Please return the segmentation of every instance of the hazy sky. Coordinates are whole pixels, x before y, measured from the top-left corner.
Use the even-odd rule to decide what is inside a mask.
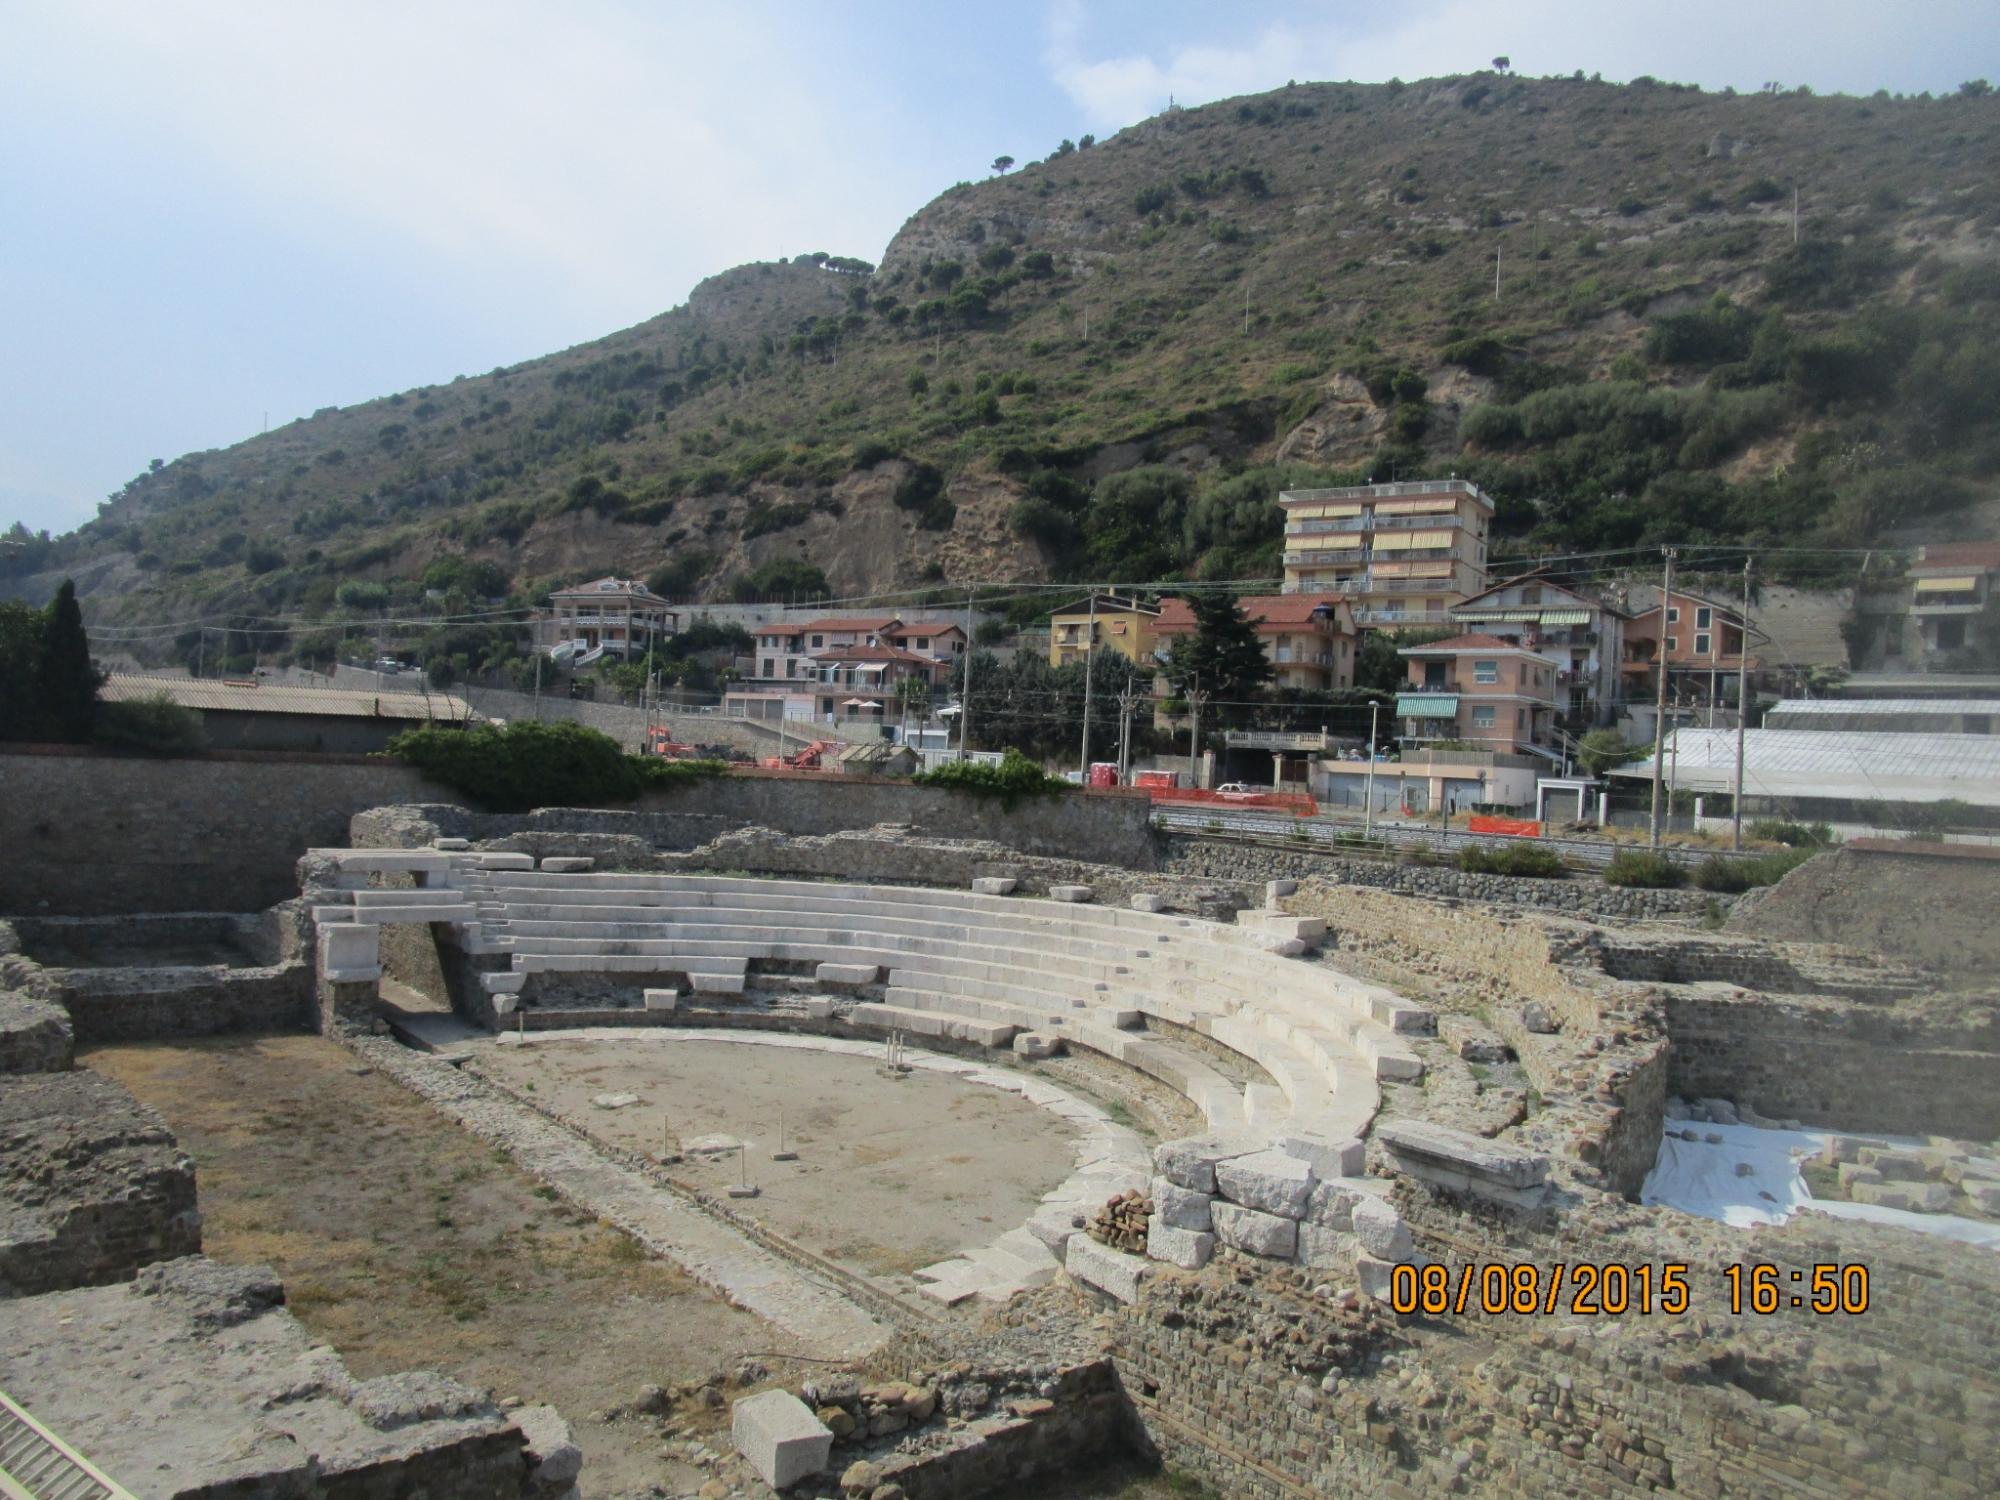
[[[1969,76],[2000,77],[2000,10],[1989,0],[1679,0],[1669,6],[1617,0],[1359,0],[1233,5],[1156,0],[976,7],[889,0],[828,4],[485,0],[0,0],[0,519],[65,531],[152,458],[225,445],[314,410],[490,369],[599,336],[677,305],[702,276],[744,261],[822,250],[876,259],[905,218],[952,181],[980,177],[997,154],[1035,160],[1066,136],[1108,134],[1177,100],[1188,105],[1308,79],[1408,79],[1470,70],[1503,52],[1526,74],[1586,71],[1755,88],[1769,79],[1843,92],[1949,90]]]

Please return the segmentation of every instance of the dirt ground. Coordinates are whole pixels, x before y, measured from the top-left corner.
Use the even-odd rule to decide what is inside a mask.
[[[435,1368],[503,1397],[553,1403],[570,1420],[585,1454],[591,1495],[602,1497],[665,1482],[669,1489],[692,1489],[701,1477],[663,1458],[656,1424],[633,1416],[598,1421],[594,1415],[628,1404],[643,1386],[703,1378],[757,1354],[777,1373],[789,1343],[784,1333],[725,1303],[614,1230],[575,1213],[497,1154],[385,1079],[358,1072],[355,1056],[319,1037],[277,1036],[99,1048],[78,1060],[117,1078],[163,1114],[195,1161],[206,1253],[222,1261],[271,1264],[286,1284],[290,1308],[311,1333],[336,1347],[359,1378],[411,1368]]]
[[[739,1206],[790,1239],[866,1275],[902,1274],[991,1240],[1021,1223],[1073,1167],[1072,1136],[1064,1121],[1010,1093],[923,1070],[890,1076],[876,1058],[733,1042],[636,1040],[482,1048],[477,1067],[621,1147],[658,1152],[666,1135],[689,1153],[673,1173],[682,1181],[719,1194],[745,1171],[761,1194]],[[746,1142],[747,1151],[704,1158],[688,1150],[706,1136]],[[616,1109],[593,1107],[596,1095],[634,1093],[640,1102]],[[775,1162],[780,1110],[792,1162]]]

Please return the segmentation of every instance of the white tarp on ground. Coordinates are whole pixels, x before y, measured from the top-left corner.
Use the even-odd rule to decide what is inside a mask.
[[[1658,1158],[1641,1189],[1641,1203],[1663,1205],[1739,1227],[1781,1224],[1806,1207],[1832,1216],[1873,1221],[2000,1249],[2000,1225],[1943,1214],[1927,1214],[1854,1203],[1813,1199],[1800,1170],[1801,1162],[1820,1154],[1832,1131],[1773,1129],[1669,1118]],[[1868,1136],[1868,1144],[1924,1145],[1920,1142]],[[1677,1134],[1691,1129],[1701,1138],[1690,1142]],[[1708,1136],[1720,1136],[1720,1144],[1709,1143]],[[1748,1164],[1748,1173],[1739,1173],[1738,1164]]]

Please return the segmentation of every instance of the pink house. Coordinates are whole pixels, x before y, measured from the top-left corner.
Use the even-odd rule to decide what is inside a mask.
[[[1408,663],[1408,683],[1397,699],[1396,716],[1404,725],[1401,738],[1407,748],[1441,740],[1458,741],[1477,749],[1509,754],[1550,743],[1560,661],[1493,635],[1467,634],[1398,651]]]

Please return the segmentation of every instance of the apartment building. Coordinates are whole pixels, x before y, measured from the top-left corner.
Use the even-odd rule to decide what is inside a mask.
[[[679,614],[640,581],[607,577],[582,585],[552,592],[550,610],[537,616],[533,625],[536,646],[557,661],[585,667],[608,655],[624,659],[643,655],[650,645],[676,631]]]
[[[754,681],[771,684],[821,681],[821,667],[839,664],[819,660],[829,654],[857,650],[899,651],[923,658],[930,664],[930,680],[939,685],[949,680],[951,670],[967,644],[962,626],[941,620],[907,621],[892,615],[864,617],[826,617],[798,623],[761,624],[755,631]]]
[[[1488,587],[1486,560],[1494,502],[1470,481],[1451,479],[1282,492],[1278,498],[1285,515],[1284,592],[1341,595],[1350,602],[1357,626],[1368,628],[1447,623],[1449,608]]]
[[[1623,610],[1541,574],[1531,574],[1505,580],[1449,609],[1451,623],[1555,658],[1558,662],[1554,710],[1563,728],[1576,735],[1614,722],[1618,700],[1627,616]]]
[[[1113,650],[1136,663],[1151,660],[1155,649],[1155,631],[1160,609],[1113,595],[1101,595],[1051,612],[1048,659],[1052,667],[1083,659],[1091,650]]]
[[[1241,597],[1239,603],[1255,628],[1272,668],[1272,687],[1324,692],[1353,686],[1358,634],[1350,602],[1336,595],[1289,594]],[[1197,633],[1192,609],[1184,598],[1163,599],[1153,630],[1156,655],[1163,655],[1175,638]]]
[[[1669,703],[1733,703],[1736,675],[1746,668],[1754,679],[1764,663],[1754,648],[1762,638],[1747,625],[1741,608],[1678,588],[1667,597],[1663,621],[1659,586],[1643,585],[1632,588],[1625,602],[1629,617],[1624,625],[1621,676],[1625,697],[1643,704],[1656,692],[1661,659],[1664,654]]]
[[[1444,740],[1499,754],[1536,753],[1551,741],[1560,659],[1491,634],[1469,634],[1399,650],[1398,655],[1408,663],[1408,683],[1397,699],[1396,714],[1406,748]]]

